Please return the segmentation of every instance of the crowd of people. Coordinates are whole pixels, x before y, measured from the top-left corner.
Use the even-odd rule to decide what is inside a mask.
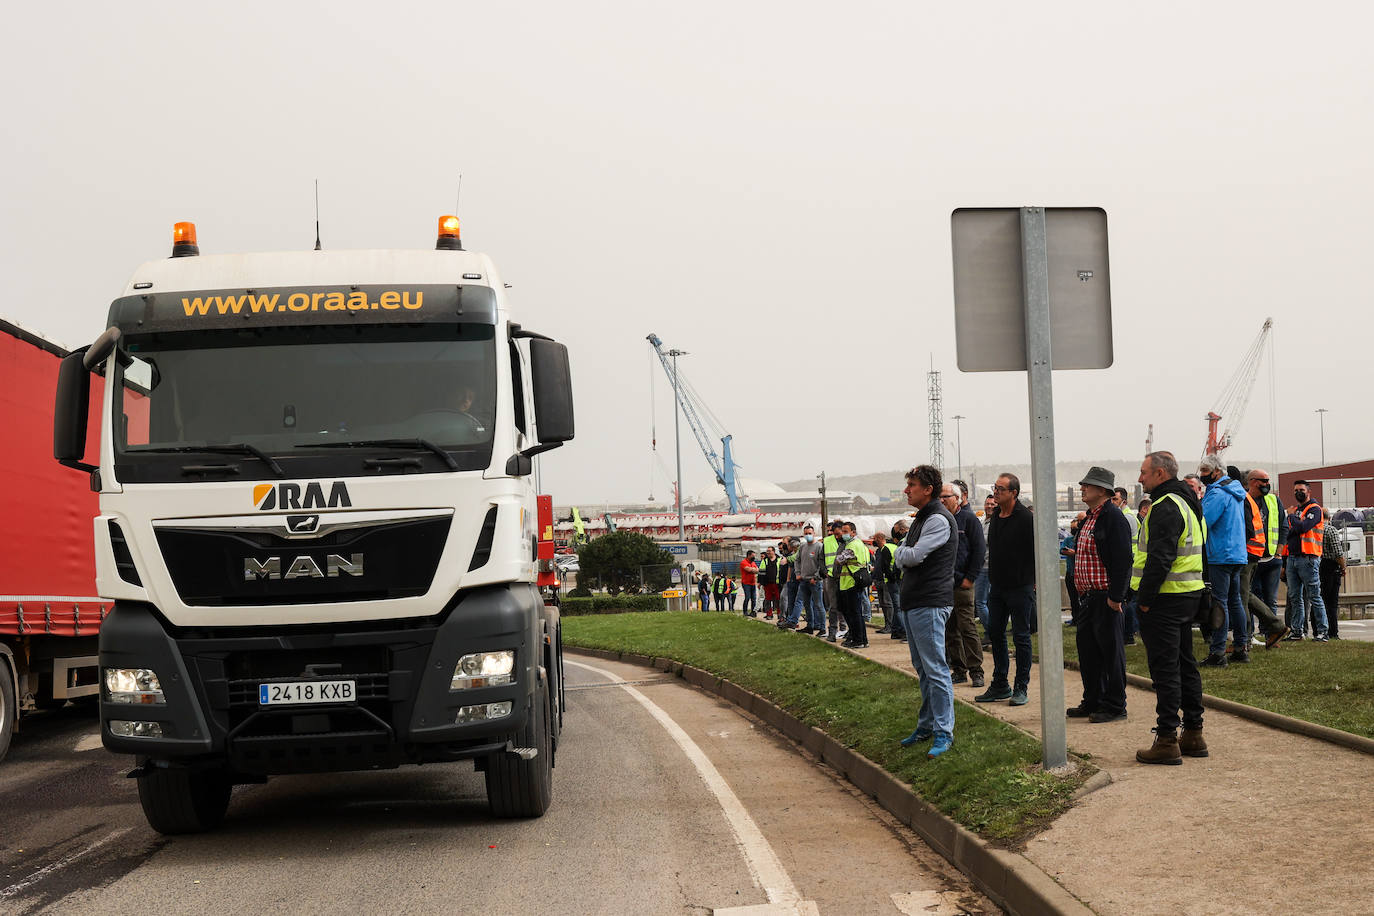
[[[1226,468],[1215,456],[1204,456],[1196,473],[1179,479],[1177,459],[1160,450],[1144,457],[1138,479],[1148,493],[1132,512],[1128,493],[1108,470],[1094,466],[1078,485],[1083,506],[1060,547],[1082,682],[1082,700],[1065,715],[1099,724],[1126,720],[1125,647],[1142,640],[1157,696],[1153,744],[1136,753],[1141,763],[1180,764],[1184,756],[1204,757],[1200,668],[1248,663],[1254,642],[1272,650],[1285,641],[1338,639],[1336,592],[1346,568],[1340,538],[1305,480],[1295,483],[1292,505],[1282,507],[1266,470]],[[953,746],[955,684],[983,690],[971,698],[980,703],[1027,704],[1033,636],[1037,628],[1035,547],[1032,510],[1020,499],[1021,482],[1013,473],[1000,474],[978,518],[969,503],[969,487],[962,480],[945,481],[939,469],[923,464],[907,472],[905,494],[913,513],[865,543],[852,521],[831,520],[823,537],[807,524],[800,537],[745,554],[738,576],[705,573],[696,578],[701,610],[734,610],[737,590],[744,594],[743,614],[772,620],[781,630],[810,635],[857,650],[868,648],[875,602],[884,624],[872,633],[908,643],[922,698],[915,729],[901,744],[909,747],[929,741],[928,757],[938,757]],[[1199,663],[1193,653],[1193,626],[1200,627],[1209,652]],[[1277,585],[1285,574],[1288,590],[1286,614],[1279,616]],[[991,672],[985,674],[984,651],[991,653]]]

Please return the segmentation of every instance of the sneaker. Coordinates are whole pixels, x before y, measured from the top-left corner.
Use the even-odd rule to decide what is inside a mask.
[[[1225,654],[1211,653],[1199,665],[1205,667],[1223,668],[1227,667],[1228,663]]]
[[[914,745],[931,739],[934,735],[933,730],[919,727],[908,736],[900,740],[901,747],[910,747]]]
[[[837,636],[833,635],[824,636],[825,640],[833,644],[838,642]]]
[[[1004,684],[1003,685],[990,687],[985,693],[975,696],[975,702],[994,702],[1008,699],[1013,696],[1012,689]]]
[[[1265,638],[1265,649],[1271,649],[1275,647],[1291,633],[1291,629],[1285,626],[1280,629],[1270,633]]]
[[[848,638],[849,632],[847,628],[845,629],[841,629],[836,635],[840,640],[844,640]]]
[[[1295,633],[1290,631],[1288,635],[1284,637],[1285,641],[1302,641],[1304,637],[1301,633]]]
[[[1328,642],[1328,637],[1325,635],[1317,636],[1312,638],[1314,642],[1324,643]]]
[[[961,684],[966,683],[968,679],[966,675],[962,673],[951,675],[951,682],[954,684]]]
[[[884,635],[887,635],[891,633],[891,628],[885,625],[885,626],[881,628],[876,630],[876,633]]]
[[[843,647],[848,648],[857,648],[860,644],[857,642],[849,639],[845,639],[839,644]]]
[[[983,676],[979,674],[976,674],[971,677],[970,686],[976,688],[985,687],[985,681]]]
[[[869,644],[866,640],[865,642],[853,644],[852,648],[859,649],[864,649],[869,648]]]
[[[1113,713],[1102,711],[1091,713],[1088,718],[1090,723],[1099,724],[1121,721],[1125,721],[1128,714],[1124,711],[1117,713]]]
[[[1010,695],[1009,702],[1009,706],[1022,706],[1028,704],[1028,695],[1026,689],[1017,689]]]
[[[1066,716],[1069,718],[1088,718],[1095,713],[1084,706],[1080,705],[1066,710]]]
[[[952,746],[952,735],[945,732],[938,732],[935,736],[933,743],[927,754],[928,759],[934,759],[950,750]]]
[[[1135,636],[1131,636],[1124,639],[1124,645],[1128,646],[1132,646],[1137,644],[1137,640]]]

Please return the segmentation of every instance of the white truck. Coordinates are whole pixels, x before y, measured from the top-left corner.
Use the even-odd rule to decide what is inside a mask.
[[[114,604],[99,634],[101,731],[107,749],[135,756],[140,801],[151,827],[168,834],[210,830],[223,819],[234,783],[260,782],[275,774],[375,769],[469,759],[484,773],[490,807],[495,816],[538,817],[547,809],[563,707],[561,632],[552,557],[552,519],[538,526],[534,456],[574,438],[570,369],[565,346],[512,322],[504,286],[488,256],[463,250],[456,218],[443,217],[435,250],[310,251],[200,256],[192,223],[176,224],[172,258],[142,264],[109,310],[108,331],[61,363],[54,417],[54,458],[89,474],[101,507],[94,521],[97,590]],[[83,463],[92,370],[105,376],[98,466]]]

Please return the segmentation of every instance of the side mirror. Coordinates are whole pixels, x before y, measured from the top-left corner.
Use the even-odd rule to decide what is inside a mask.
[[[574,438],[574,417],[572,387],[567,349],[565,345],[550,339],[530,339],[530,352],[536,427],[539,442],[543,445],[556,446]]]
[[[96,470],[95,466],[82,462],[85,453],[90,394],[90,373],[85,362],[89,350],[77,350],[64,357],[60,364],[54,411],[53,456],[62,465],[89,472]]]
[[[98,371],[100,366],[107,360],[111,352],[115,350],[121,337],[121,331],[116,327],[110,327],[97,338],[86,350],[83,362],[86,369],[90,371]]]

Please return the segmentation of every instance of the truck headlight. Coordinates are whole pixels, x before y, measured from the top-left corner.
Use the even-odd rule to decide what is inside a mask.
[[[467,724],[475,722],[492,720],[506,717],[511,714],[513,707],[513,701],[504,701],[495,703],[466,706],[461,707],[456,716],[455,724]]]
[[[108,724],[109,730],[112,735],[120,737],[142,737],[159,738],[164,737],[162,723],[154,721],[137,721],[111,720]]]
[[[124,704],[165,704],[165,698],[156,673],[150,669],[112,668],[105,668],[104,673],[106,697],[109,702]]]
[[[450,685],[452,690],[508,685],[514,682],[513,673],[515,654],[514,650],[503,650],[499,651],[468,654],[461,657],[455,667]]]

